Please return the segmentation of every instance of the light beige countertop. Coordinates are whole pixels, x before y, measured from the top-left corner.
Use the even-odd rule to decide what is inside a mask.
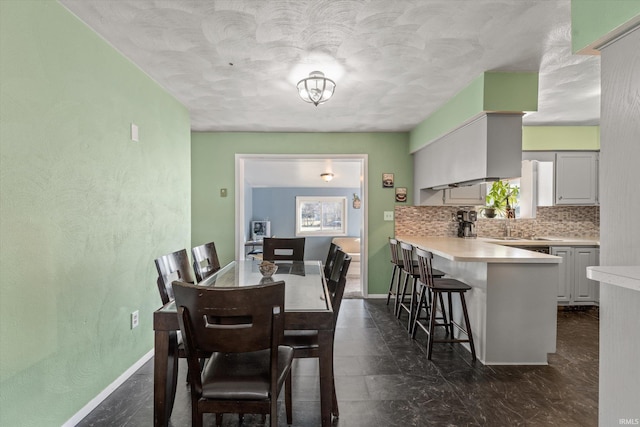
[[[640,266],[592,266],[587,268],[587,277],[593,280],[638,291],[640,291]]]
[[[442,237],[399,235],[397,239],[429,251],[436,255],[452,261],[471,262],[500,263],[561,263],[562,259],[556,256],[515,248],[504,245],[502,240],[493,240],[482,238],[468,239],[453,237]],[[528,240],[508,240],[509,244],[529,246]]]
[[[583,237],[570,237],[548,236],[539,236],[533,239],[514,237],[516,238],[477,238],[489,242],[507,246],[599,246],[599,236]]]

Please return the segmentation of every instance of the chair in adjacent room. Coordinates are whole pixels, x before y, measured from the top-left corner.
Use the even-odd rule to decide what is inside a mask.
[[[205,244],[192,248],[193,267],[198,283],[221,269],[214,241]]]
[[[285,285],[284,280],[261,285],[231,288],[201,287],[181,282],[173,282],[180,329],[184,337],[190,378],[192,411],[192,426],[202,427],[204,413],[217,413],[216,424],[222,421],[221,413],[249,413],[270,414],[270,426],[277,426],[277,398],[287,378],[290,374],[294,351],[291,347],[282,344],[284,329],[284,299]],[[203,371],[199,372],[199,358],[210,354]]]
[[[326,277],[327,286],[331,297],[331,302],[334,314],[333,320],[334,338],[335,336],[335,330],[343,297],[346,284],[346,277],[351,261],[350,256],[340,250],[337,250],[332,270]],[[290,331],[286,330],[283,343],[294,348],[294,358],[319,358],[318,332],[314,330],[307,331],[303,330]],[[288,424],[292,424],[292,380],[288,377],[285,389],[285,398]],[[338,406],[335,385],[335,378],[332,371],[332,414],[338,416]]]
[[[469,285],[454,279],[434,277],[432,265],[433,253],[417,248],[416,253],[418,259],[420,290],[417,300],[417,313],[423,308],[429,313],[426,326],[419,322],[418,316],[414,319],[414,323],[412,335],[415,339],[415,334],[418,327],[424,330],[428,336],[427,349],[427,358],[431,360],[434,343],[469,343],[473,361],[476,360],[475,348],[464,293],[472,289]],[[464,324],[464,328],[453,320],[452,299],[452,294],[459,294]],[[435,326],[444,326],[447,330],[446,338],[435,338]],[[443,315],[444,323],[437,323],[435,314],[438,309],[438,302],[440,302],[440,309],[443,314],[448,309],[448,317]],[[454,326],[463,333],[467,335],[467,339],[454,337],[453,330]],[[444,307],[442,295],[447,294],[448,307]],[[428,299],[429,293],[433,295]]]
[[[263,260],[270,261],[304,261],[305,238],[283,238],[265,237],[263,240]]]
[[[416,296],[417,284],[419,277],[419,269],[413,259],[413,253],[414,249],[413,245],[404,242],[400,242],[400,251],[402,258],[402,269],[405,276],[401,286],[398,290],[396,298],[396,316],[399,320],[404,310],[408,313],[407,329],[410,334],[412,333],[413,322],[416,311]],[[444,272],[436,271],[432,272],[439,277],[444,276]],[[408,303],[405,299],[407,297],[407,292],[411,292]]]

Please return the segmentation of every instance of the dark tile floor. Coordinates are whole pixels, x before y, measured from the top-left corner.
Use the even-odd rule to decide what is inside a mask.
[[[336,385],[341,417],[333,421],[335,426],[560,426],[597,426],[598,384],[598,311],[558,311],[558,352],[549,356],[549,366],[486,366],[472,362],[469,353],[459,345],[440,344],[435,347],[432,361],[427,361],[424,346],[426,336],[419,334],[415,341],[408,338],[402,324],[391,315],[383,300],[348,299],[343,302],[336,335],[335,354]],[[83,426],[151,426],[153,418],[153,365],[150,361],[136,373],[78,425]],[[294,426],[320,426],[319,384],[316,359],[295,360],[294,369]],[[177,427],[190,425],[190,404],[188,388],[184,383],[186,368],[184,361],[180,361],[180,382],[170,425]],[[262,425],[260,416],[246,415],[243,426]],[[238,416],[226,414],[223,426],[239,426]],[[284,404],[279,402],[279,425],[285,426]],[[205,425],[214,425],[212,417],[205,417]]]

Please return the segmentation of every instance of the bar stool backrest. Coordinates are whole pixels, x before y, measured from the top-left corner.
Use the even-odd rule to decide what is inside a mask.
[[[401,261],[398,252],[398,247],[399,243],[398,240],[397,240],[393,238],[389,238],[389,244],[391,255],[391,259],[392,263],[399,266]]]
[[[400,242],[400,247],[402,255],[403,266],[403,270],[410,275],[413,274],[413,249],[414,249],[413,245],[404,242]]]
[[[433,271],[432,264],[433,254],[429,251],[424,250],[416,247],[416,253],[418,260],[418,264],[420,277],[419,281],[430,288],[434,287],[433,275]]]

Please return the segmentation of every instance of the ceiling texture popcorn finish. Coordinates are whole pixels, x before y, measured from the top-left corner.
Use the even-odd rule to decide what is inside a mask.
[[[194,131],[330,132],[410,131],[485,71],[522,72],[539,72],[539,111],[524,115],[524,125],[597,125],[599,121],[600,89],[600,57],[573,55],[571,49],[570,0],[155,0],[59,0],[62,4],[151,77],[188,108]],[[311,108],[300,102],[295,84],[315,70],[321,70],[335,82],[338,89],[329,103]]]

